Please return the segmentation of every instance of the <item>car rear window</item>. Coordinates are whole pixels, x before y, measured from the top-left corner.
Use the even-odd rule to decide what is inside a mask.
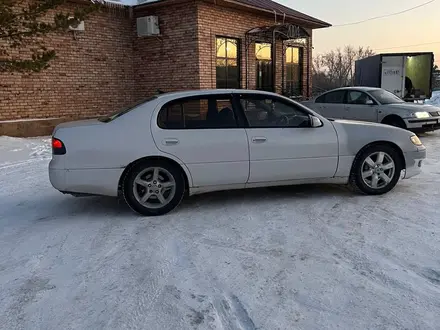
[[[237,119],[233,110],[231,95],[210,95],[197,97],[185,98],[173,101],[165,105],[160,111],[158,118],[158,126],[163,129],[207,129],[238,128]]]
[[[112,121],[131,111],[132,110],[141,105],[143,105],[156,99],[157,97],[158,96],[153,96],[136,103],[128,108],[124,108],[123,110],[120,110],[110,115],[99,118],[100,121],[107,123]]]
[[[327,93],[319,97],[316,101],[316,103],[333,103],[340,104],[344,103],[345,91],[343,90],[337,90],[339,91],[335,91]]]

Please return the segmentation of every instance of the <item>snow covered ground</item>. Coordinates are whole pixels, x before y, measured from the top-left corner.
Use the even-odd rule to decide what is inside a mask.
[[[356,196],[343,187],[309,186],[218,193],[190,198],[173,213],[159,218],[142,218],[135,215],[126,207],[108,198],[88,198],[78,199],[60,194],[50,186],[47,173],[50,151],[47,139],[21,139],[0,137],[0,329],[145,329],[149,330],[224,329],[233,330],[320,329],[438,329],[440,322],[440,201],[440,132],[422,137],[430,152],[424,173],[415,178],[401,182],[393,192],[383,197]]]

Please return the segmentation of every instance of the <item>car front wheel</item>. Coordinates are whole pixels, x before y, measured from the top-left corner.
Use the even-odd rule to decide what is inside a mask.
[[[370,195],[378,195],[386,193],[393,189],[396,185],[399,179],[403,165],[400,157],[397,151],[392,147],[388,145],[375,145],[365,149],[356,157],[350,177],[350,184],[356,191]]]
[[[156,216],[165,214],[169,212],[179,205],[184,195],[185,183],[182,173],[177,167],[164,161],[145,161],[137,164],[128,172],[124,180],[123,191],[124,198],[128,205],[136,212],[146,216]]]
[[[399,128],[406,129],[407,129],[407,127],[404,121],[404,120],[399,117],[395,117],[387,119],[382,123],[385,124]]]

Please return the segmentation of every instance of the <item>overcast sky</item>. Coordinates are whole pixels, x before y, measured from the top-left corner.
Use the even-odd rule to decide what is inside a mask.
[[[429,51],[433,51],[436,56],[436,61],[440,66],[440,0],[438,0],[426,6],[403,14],[356,25],[315,30],[313,35],[314,39],[315,54],[319,53],[349,44],[356,46],[369,46],[378,52]],[[359,21],[372,17],[398,12],[419,5],[429,0],[371,0],[365,1],[351,0],[276,0],[287,6],[335,25]],[[435,44],[405,47],[399,46],[416,45],[436,42]]]

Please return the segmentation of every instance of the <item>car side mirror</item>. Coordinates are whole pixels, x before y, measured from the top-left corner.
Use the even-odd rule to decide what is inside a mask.
[[[310,115],[310,125],[313,129],[314,128],[322,127],[323,125],[322,121],[317,117]]]
[[[366,105],[374,105],[374,104],[373,100],[370,99],[366,101]]]

